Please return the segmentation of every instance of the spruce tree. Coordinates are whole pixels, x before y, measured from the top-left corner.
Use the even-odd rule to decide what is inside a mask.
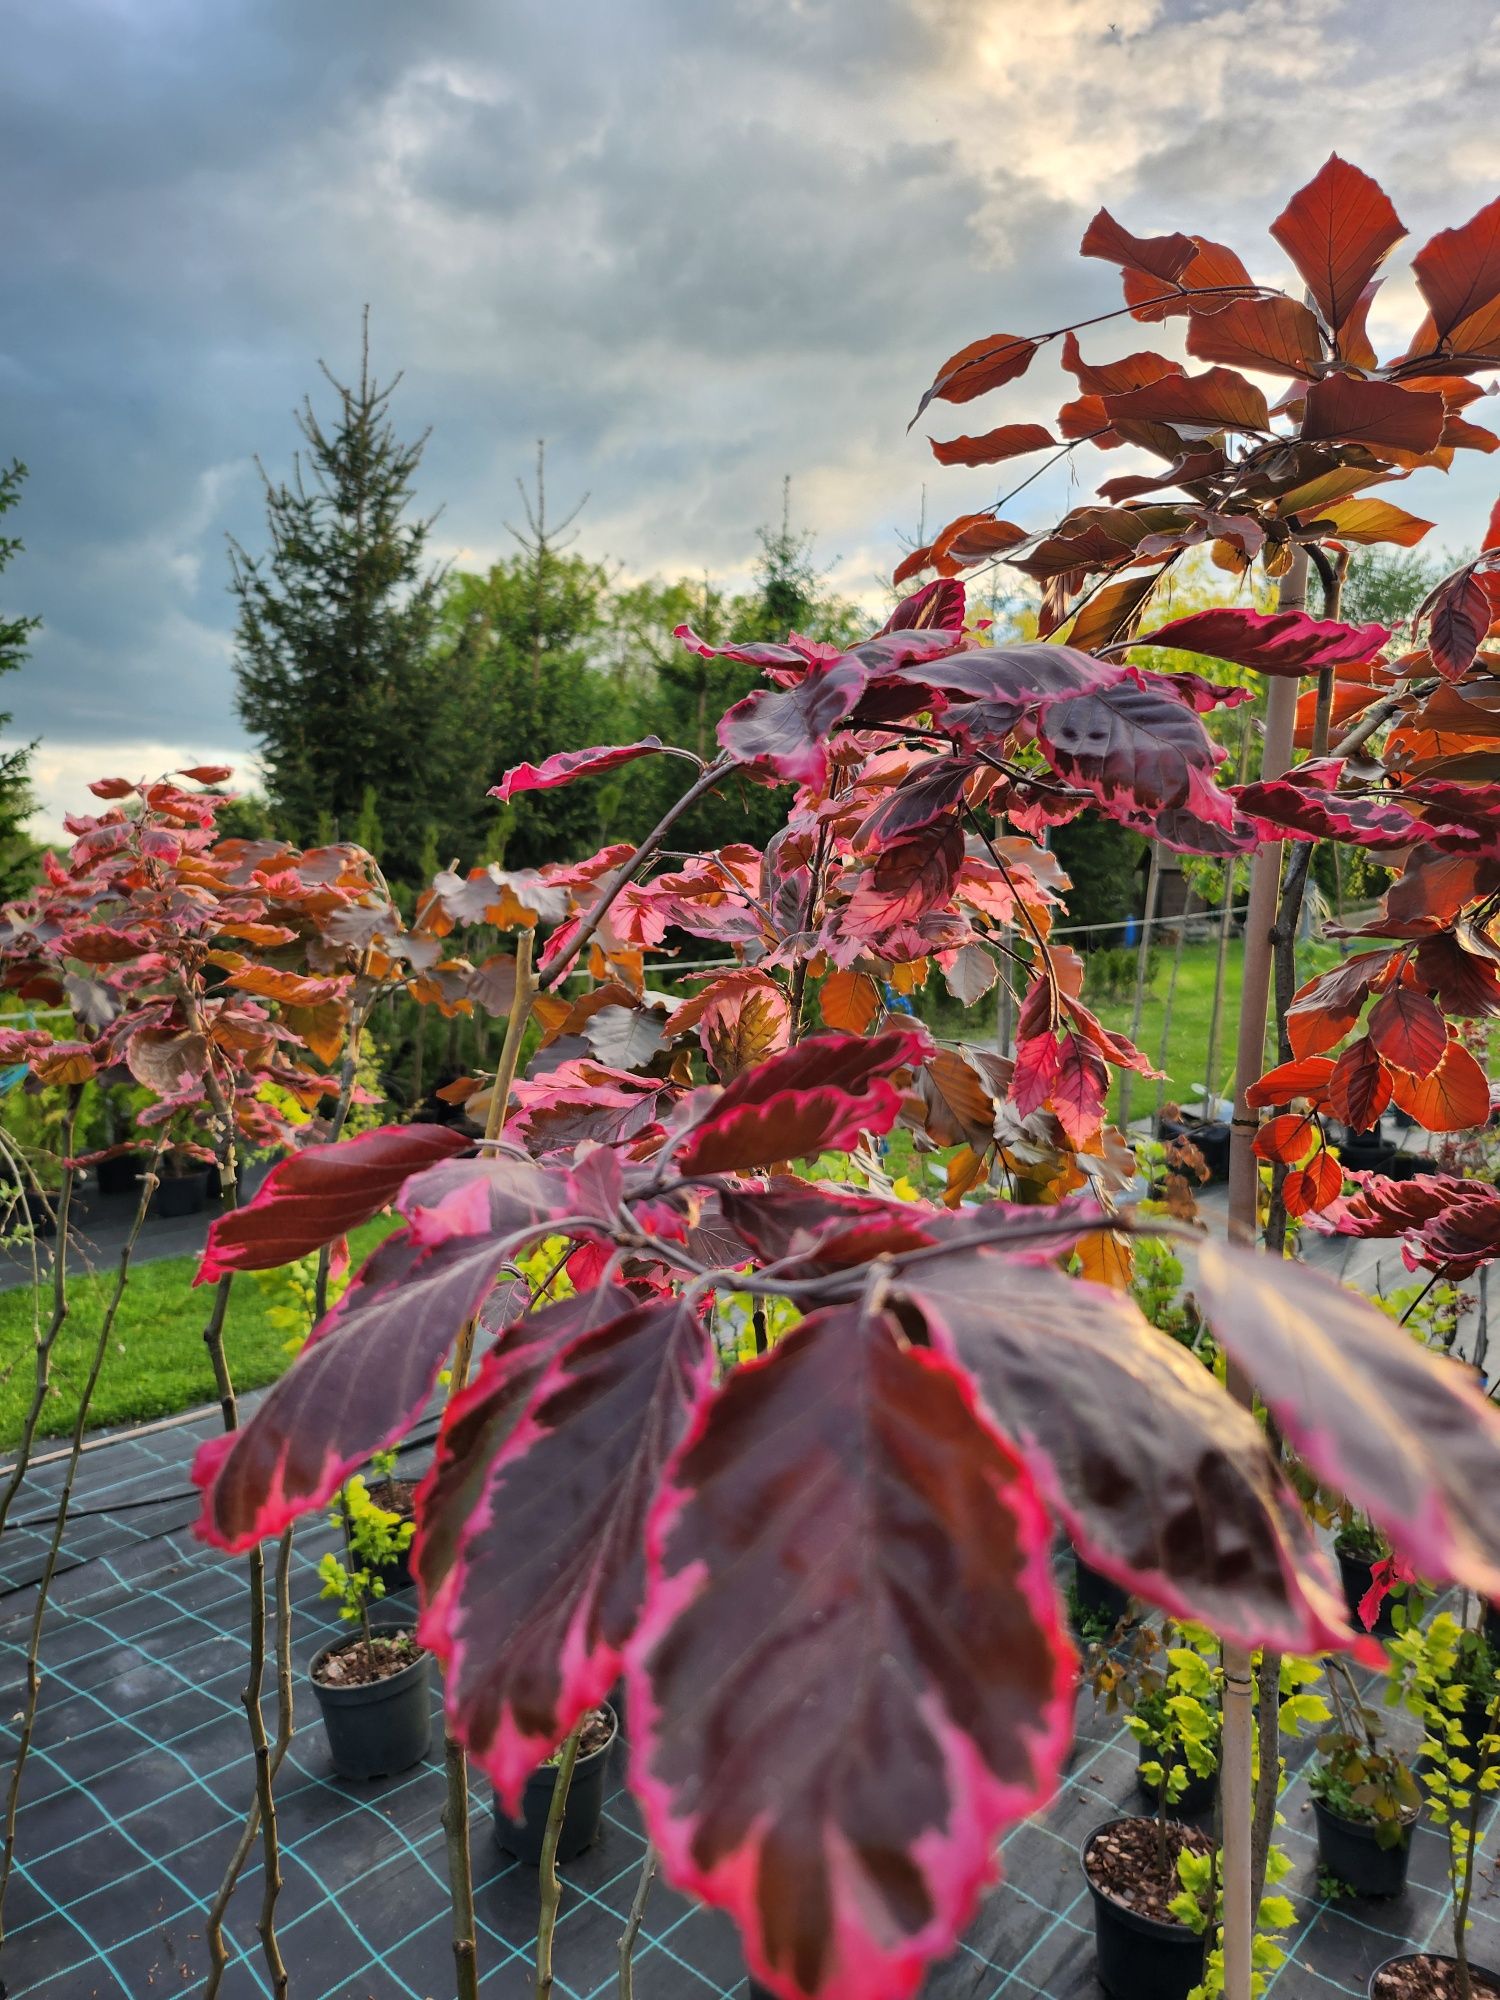
[[[428,435],[401,442],[389,419],[390,401],[401,376],[381,386],[370,372],[367,315],[359,380],[350,388],[322,369],[338,400],[336,421],[325,426],[308,399],[297,418],[305,442],[289,482],[265,481],[269,548],[256,558],[231,541],[232,588],[239,605],[236,664],[239,714],[260,747],[268,800],[283,834],[302,843],[328,832],[346,840],[377,821],[384,833],[383,863],[392,880],[413,880],[433,810],[449,786],[443,748],[451,739],[435,642],[444,574],[425,560],[432,520],[412,514],[413,484]]]
[[[34,744],[7,748],[0,742],[0,899],[18,894],[31,885],[37,849],[24,831],[24,823],[36,805],[28,783],[30,759]],[[0,611],[0,674],[18,670],[28,656],[27,641],[40,622],[34,617],[7,617]],[[15,461],[8,469],[0,470],[0,518],[17,504],[27,468]],[[0,572],[22,548],[21,541],[0,534]],[[9,712],[0,712],[0,738],[8,731],[12,718]]]

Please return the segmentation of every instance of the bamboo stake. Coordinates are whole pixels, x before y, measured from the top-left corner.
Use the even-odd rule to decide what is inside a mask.
[[[1252,1147],[1260,1119],[1246,1095],[1262,1070],[1272,965],[1272,933],[1276,914],[1283,843],[1269,842],[1257,849],[1253,860],[1246,918],[1229,1175],[1229,1234],[1233,1242],[1254,1243],[1258,1214],[1258,1163]],[[1252,1858],[1254,1693],[1250,1653],[1241,1647],[1224,1646],[1222,1793],[1223,1806],[1223,1933],[1225,2000],[1251,2000],[1251,1975],[1255,1917]],[[1271,679],[1268,691],[1261,776],[1276,777],[1291,766],[1298,682],[1289,677]],[[1300,548],[1280,586],[1278,608],[1284,611],[1302,609],[1306,597],[1307,556]],[[1243,1371],[1231,1363],[1228,1374],[1229,1392],[1245,1407],[1253,1405],[1253,1388]]]
[[[1151,842],[1143,918],[1137,955],[1133,1004],[1129,1035],[1132,1043],[1138,1042],[1144,1008],[1144,997],[1148,974],[1151,937],[1159,895],[1161,867],[1161,850],[1158,843]],[[1132,1091],[1132,1073],[1128,1068],[1121,1071],[1119,1106],[1117,1122],[1121,1133],[1128,1139],[1129,1116]]]

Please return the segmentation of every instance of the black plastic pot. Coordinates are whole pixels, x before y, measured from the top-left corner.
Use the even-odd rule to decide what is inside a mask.
[[[1076,1592],[1080,1612],[1105,1620],[1113,1627],[1127,1614],[1131,1603],[1130,1595],[1120,1586],[1093,1569],[1075,1551],[1074,1558]]]
[[[1350,1620],[1356,1631],[1363,1632],[1365,1628],[1358,1612],[1358,1605],[1373,1585],[1373,1564],[1366,1559],[1344,1551],[1336,1546],[1335,1552]],[[1388,1593],[1381,1601],[1373,1631],[1376,1637],[1392,1637],[1396,1630],[1392,1613],[1392,1599]]]
[[[152,1205],[155,1213],[161,1218],[184,1217],[201,1212],[208,1201],[209,1171],[205,1168],[190,1173],[162,1178],[154,1195]]]
[[[1500,1605],[1491,1603],[1486,1605],[1483,1623],[1483,1634],[1486,1641],[1493,1650],[1500,1654]]]
[[[601,1820],[607,1770],[618,1734],[618,1721],[613,1708],[603,1703],[612,1725],[610,1738],[600,1749],[577,1759],[564,1810],[557,1854],[559,1863],[575,1859],[595,1843]],[[494,1804],[494,1831],[500,1848],[533,1867],[540,1864],[549,1812],[556,1784],[557,1766],[547,1764],[533,1771],[524,1788],[521,1819],[513,1821],[505,1814],[497,1798]]]
[[[1406,1825],[1397,1844],[1382,1848],[1372,1826],[1353,1821],[1334,1812],[1321,1798],[1313,1797],[1321,1862],[1326,1870],[1360,1897],[1387,1898],[1400,1895],[1405,1888],[1414,1820]]]
[[[316,1679],[319,1664],[352,1641],[344,1637],[321,1650],[311,1665],[312,1684],[320,1706],[334,1768],[342,1778],[366,1780],[397,1773],[420,1761],[427,1753],[431,1741],[432,1711],[429,1681],[430,1655],[425,1652],[395,1675],[366,1685],[345,1687],[324,1686]],[[377,1636],[409,1628],[391,1624],[374,1627]]]
[[[1115,1902],[1096,1886],[1086,1864],[1094,1840],[1121,1821],[1111,1820],[1094,1829],[1083,1844],[1080,1856],[1094,1908],[1096,1943],[1096,1965],[1099,1981],[1112,2000],[1184,2000],[1203,1977],[1204,1939],[1181,1924],[1159,1922]]]
[[[143,1163],[143,1155],[132,1152],[112,1156],[99,1160],[96,1165],[96,1175],[99,1193],[106,1196],[133,1193],[139,1184]]]
[[[1405,1964],[1426,1962],[1449,1967],[1456,1965],[1456,1961],[1451,1955],[1431,1952],[1400,1953],[1382,1962],[1371,1975],[1367,1989],[1368,2000],[1377,2000],[1378,1988],[1377,1983],[1385,1971]],[[1476,2000],[1487,1991],[1500,1995],[1500,1975],[1470,1961],[1471,1978],[1477,1982],[1482,1981],[1483,1985],[1475,1984]]]
[[[1158,1122],[1158,1136],[1164,1143],[1176,1138],[1184,1138],[1196,1146],[1202,1155],[1213,1182],[1227,1181],[1230,1143],[1230,1126],[1224,1121],[1189,1122],[1163,1118]]]
[[[1206,1777],[1202,1777],[1188,1769],[1186,1784],[1179,1798],[1172,1803],[1171,1810],[1175,1815],[1194,1817],[1207,1812],[1212,1808],[1218,1793],[1218,1769]],[[1155,1803],[1158,1793],[1139,1776],[1139,1764],[1148,1761],[1155,1761],[1141,1744],[1138,1759],[1138,1782],[1142,1792]]]

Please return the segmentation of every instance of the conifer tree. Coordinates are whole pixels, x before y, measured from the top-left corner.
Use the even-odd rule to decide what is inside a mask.
[[[269,802],[284,835],[304,843],[329,830],[345,840],[377,818],[384,836],[384,864],[393,881],[413,879],[435,800],[449,789],[442,748],[451,737],[444,713],[444,687],[435,645],[443,574],[425,560],[432,520],[412,514],[413,484],[428,435],[401,442],[389,419],[390,401],[401,376],[382,386],[370,372],[367,314],[358,383],[348,387],[322,368],[339,402],[335,421],[325,426],[308,399],[297,417],[305,442],[289,482],[265,481],[269,547],[257,558],[231,542],[232,587],[239,604],[236,665],[239,714],[260,747]]]
[[[31,885],[36,850],[23,828],[35,804],[28,784],[32,745],[8,747],[0,740],[0,898],[16,895]],[[40,622],[36,617],[8,617],[0,610],[0,675],[18,670],[27,657],[27,641]],[[26,468],[16,461],[0,472],[0,518],[17,504]],[[0,572],[22,549],[21,541],[0,534]],[[8,712],[0,712],[0,739],[8,731],[12,718]]]

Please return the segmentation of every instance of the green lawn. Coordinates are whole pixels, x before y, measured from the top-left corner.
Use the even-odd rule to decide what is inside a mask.
[[[135,1265],[111,1335],[111,1344],[90,1409],[90,1428],[168,1415],[215,1400],[213,1377],[202,1336],[213,1288],[192,1288],[196,1258],[180,1257]],[[225,1345],[237,1389],[246,1390],[272,1382],[289,1365],[291,1330],[272,1315],[296,1303],[290,1286],[239,1276],[231,1290]],[[114,1269],[100,1274],[70,1279],[70,1311],[53,1351],[49,1392],[37,1434],[53,1436],[69,1433],[76,1417],[78,1397],[90,1367],[103,1312],[115,1285]],[[33,1391],[33,1354],[36,1314],[50,1315],[51,1288],[20,1287],[0,1294],[0,1450],[16,1444]],[[351,1249],[356,1264],[393,1224],[381,1218],[353,1234]]]
[[[1163,1060],[1162,1041],[1165,1004],[1172,973],[1172,945],[1165,941],[1155,949],[1156,964],[1135,1040],[1152,1063],[1168,1072],[1164,1086],[1136,1077],[1132,1083],[1130,1114],[1132,1121],[1153,1111],[1159,1087],[1166,1102],[1190,1103],[1204,1085],[1217,954],[1216,940],[1184,944],[1172,1011],[1169,1044]],[[1234,1072],[1243,959],[1242,941],[1230,940],[1214,1083],[1220,1095],[1228,1095]],[[1085,997],[1109,1029],[1126,1034],[1131,1028],[1132,995],[1108,999],[1085,987]],[[1299,984],[1338,961],[1337,948],[1326,944],[1304,943],[1298,949]],[[1266,1048],[1267,1062],[1274,1060],[1274,1043],[1268,1032]],[[1112,1110],[1119,1111],[1118,1084],[1112,1099]]]

